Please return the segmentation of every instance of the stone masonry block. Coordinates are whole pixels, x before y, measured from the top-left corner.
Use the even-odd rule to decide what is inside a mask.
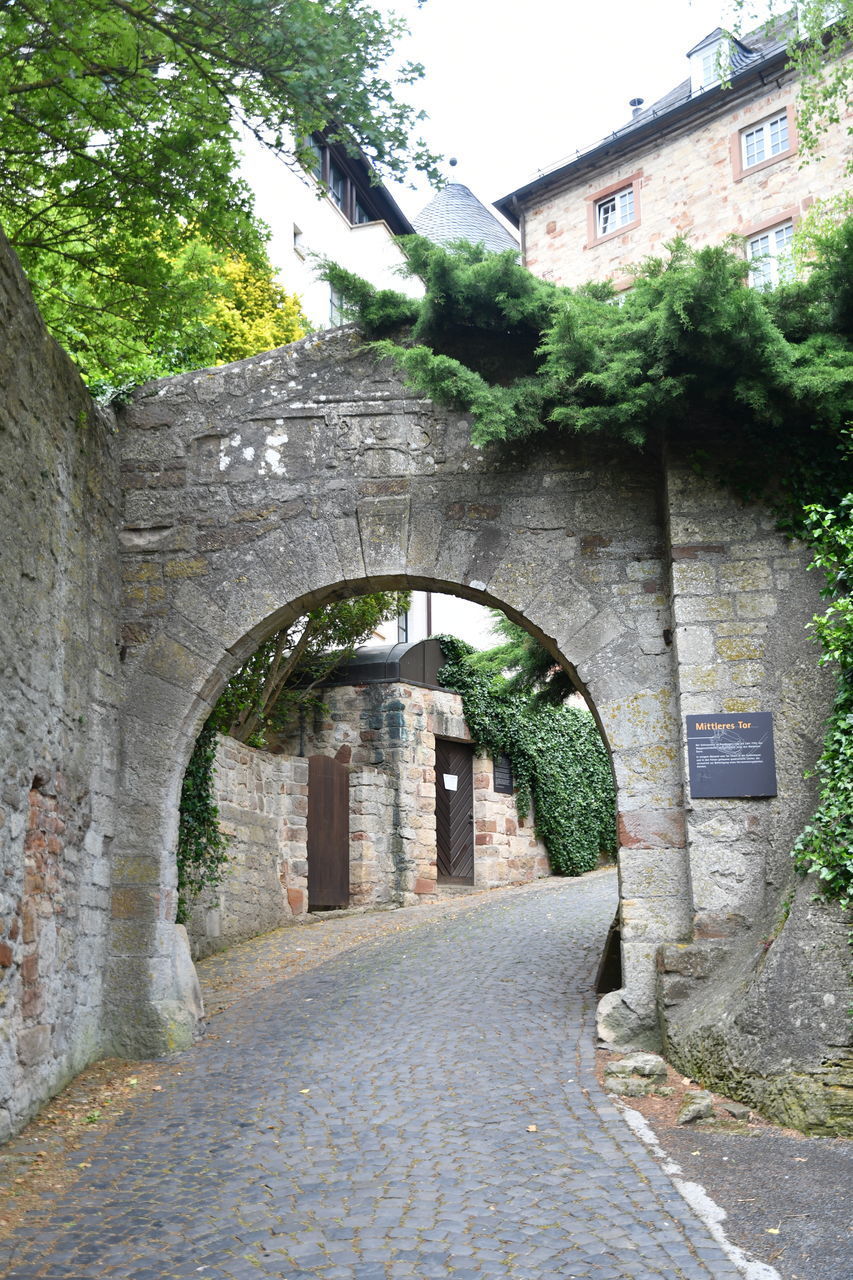
[[[625,897],[634,899],[656,897],[679,896],[689,897],[689,876],[686,852],[683,848],[657,849],[622,847],[619,852],[620,891]]]
[[[636,899],[622,897],[620,912],[622,938],[626,943],[655,941],[662,942],[689,938],[692,932],[693,914],[690,903],[682,893],[673,896]]]
[[[684,813],[679,809],[672,809],[653,811],[646,809],[632,811],[621,811],[618,815],[618,839],[620,846],[631,848],[683,848],[686,843],[686,831]]]
[[[772,571],[765,562],[755,559],[737,561],[728,561],[720,566],[719,575],[720,585],[723,590],[731,592],[765,592],[772,589],[773,585]]]
[[[719,594],[716,565],[712,562],[697,560],[683,560],[672,563],[672,573],[673,595],[678,596],[713,596]]]
[[[715,654],[712,629],[705,626],[689,625],[676,627],[675,640],[679,663],[688,666],[706,665],[714,660]],[[678,619],[678,611],[676,607],[676,622]]]
[[[734,615],[734,602],[730,596],[710,595],[698,597],[683,598],[678,601],[675,610],[678,623],[684,625],[699,622],[717,621],[731,619]]]

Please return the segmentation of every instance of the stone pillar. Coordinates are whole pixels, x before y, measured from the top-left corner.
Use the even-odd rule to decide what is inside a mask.
[[[804,549],[776,532],[774,516],[762,507],[740,503],[731,492],[692,471],[686,458],[670,458],[666,478],[672,565],[672,610],[677,671],[687,840],[697,939],[727,938],[754,924],[764,913],[768,885],[780,889],[791,875],[789,850],[810,809],[809,789],[803,781],[802,738],[813,737],[822,711],[814,706],[816,653],[805,627],[819,601],[803,571],[808,560]],[[763,711],[773,713],[779,788],[778,797],[753,799],[693,799],[689,792],[685,715]]]

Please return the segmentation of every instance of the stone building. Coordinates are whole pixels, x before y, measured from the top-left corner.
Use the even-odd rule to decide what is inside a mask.
[[[458,695],[439,687],[434,675],[443,662],[437,640],[363,648],[324,693],[324,713],[276,742],[273,751],[259,751],[227,738],[220,739],[216,763],[216,788],[222,826],[230,840],[230,866],[221,886],[202,895],[193,910],[188,930],[194,955],[201,956],[323,908],[410,905],[434,898],[444,890],[483,889],[525,883],[549,874],[547,851],[535,835],[532,817],[519,815],[509,762],[475,753]],[[344,786],[347,822],[338,852],[345,863],[339,898],[328,900],[324,865],[336,857],[334,825],[325,792],[312,804],[311,789],[324,783],[312,774],[317,757],[337,763]]]
[[[797,74],[787,68],[786,31],[779,23],[728,43],[718,28],[688,53],[688,76],[651,107],[632,99],[633,117],[613,134],[495,202],[500,212],[520,228],[524,262],[535,275],[572,287],[590,280],[610,279],[618,292],[631,286],[630,269],[650,255],[659,255],[676,236],[687,236],[693,245],[720,244],[732,235],[741,239],[747,258],[754,262],[750,280],[756,284],[774,283],[788,270],[793,229],[814,200],[845,189],[849,151],[848,119],[828,125],[818,156],[804,165],[797,134]],[[723,66],[729,67],[725,84],[719,80]]]

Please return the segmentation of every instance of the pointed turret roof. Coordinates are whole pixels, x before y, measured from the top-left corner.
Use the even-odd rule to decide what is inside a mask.
[[[461,240],[483,244],[491,251],[518,250],[518,241],[498,219],[467,187],[459,183],[449,183],[411,220],[416,232],[437,244],[446,244]]]

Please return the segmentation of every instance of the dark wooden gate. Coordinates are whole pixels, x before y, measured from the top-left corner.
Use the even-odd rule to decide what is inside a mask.
[[[308,890],[308,910],[341,909],[349,905],[349,773],[347,767],[332,757],[314,755],[309,758],[309,786],[307,832]]]
[[[436,804],[437,878],[440,883],[474,884],[473,786],[473,748],[468,744],[436,739]]]

